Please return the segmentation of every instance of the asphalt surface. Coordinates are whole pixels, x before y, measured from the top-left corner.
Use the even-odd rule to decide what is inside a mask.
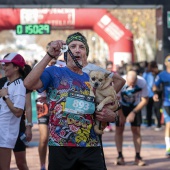
[[[112,129],[113,127],[113,132],[105,132],[105,133],[102,138],[103,138],[103,142],[105,158],[107,167],[107,170],[144,170],[170,170],[170,159],[166,158],[165,153],[164,131],[164,126],[162,131],[154,131],[154,127],[150,128],[148,128],[143,125],[141,128],[142,140],[142,144],[141,155],[143,159],[146,163],[146,166],[141,167],[136,165],[133,165],[134,158],[135,156],[135,152],[132,139],[132,135],[130,129],[130,127],[127,123],[124,134],[123,153],[125,159],[125,163],[127,163],[123,166],[119,166],[115,165],[114,164],[115,159],[116,161],[117,153],[114,140],[114,134],[115,128],[113,123]],[[27,149],[27,162],[30,170],[38,170],[40,169],[38,152],[38,141],[39,135],[38,130],[38,126],[36,123],[33,128],[33,138],[29,145]],[[11,166],[10,170],[17,170],[17,167],[16,167],[14,155],[12,153]]]

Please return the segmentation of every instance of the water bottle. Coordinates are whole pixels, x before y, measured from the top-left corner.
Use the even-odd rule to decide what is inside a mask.
[[[27,147],[29,144],[30,143],[26,140],[26,136],[25,133],[21,133],[20,138]]]

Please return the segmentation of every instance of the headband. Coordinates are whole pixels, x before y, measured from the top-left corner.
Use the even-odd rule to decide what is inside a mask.
[[[88,46],[86,38],[79,33],[76,33],[71,35],[67,38],[66,43],[68,45],[73,41],[79,41],[83,43],[85,45],[86,49],[86,54],[88,57],[89,51],[89,46]]]

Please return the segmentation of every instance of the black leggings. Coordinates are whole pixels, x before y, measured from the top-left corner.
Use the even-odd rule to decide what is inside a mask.
[[[147,105],[146,106],[146,116],[147,122],[147,126],[151,126],[152,124],[152,114],[153,104],[154,102],[152,97],[150,97]]]
[[[161,126],[161,114],[160,110],[162,106],[162,102],[160,99],[158,102],[154,102],[153,106],[155,115],[157,119],[157,127],[160,128]]]
[[[152,107],[155,114],[157,121],[157,126],[158,128],[161,127],[161,114],[160,110],[162,106],[162,100],[157,101],[159,102],[155,102],[154,103],[153,98],[149,98],[148,105],[147,103],[146,109],[147,117],[146,115],[147,121],[147,125],[150,126],[152,125]]]

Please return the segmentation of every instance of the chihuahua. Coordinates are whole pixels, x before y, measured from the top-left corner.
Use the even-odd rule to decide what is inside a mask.
[[[101,72],[102,71],[93,71],[95,70],[91,71],[89,75],[90,77],[90,87],[91,85],[90,92],[90,96],[94,96],[95,97],[95,101],[97,105],[96,109],[98,110],[96,111],[101,111],[105,105],[106,107],[114,111],[118,110],[120,106],[117,97],[116,92],[113,85],[113,78],[109,77],[110,74]],[[100,122],[96,120],[96,124],[94,128],[95,132],[100,135],[103,134],[103,131],[99,129],[99,126]],[[105,126],[106,124],[101,123]]]

